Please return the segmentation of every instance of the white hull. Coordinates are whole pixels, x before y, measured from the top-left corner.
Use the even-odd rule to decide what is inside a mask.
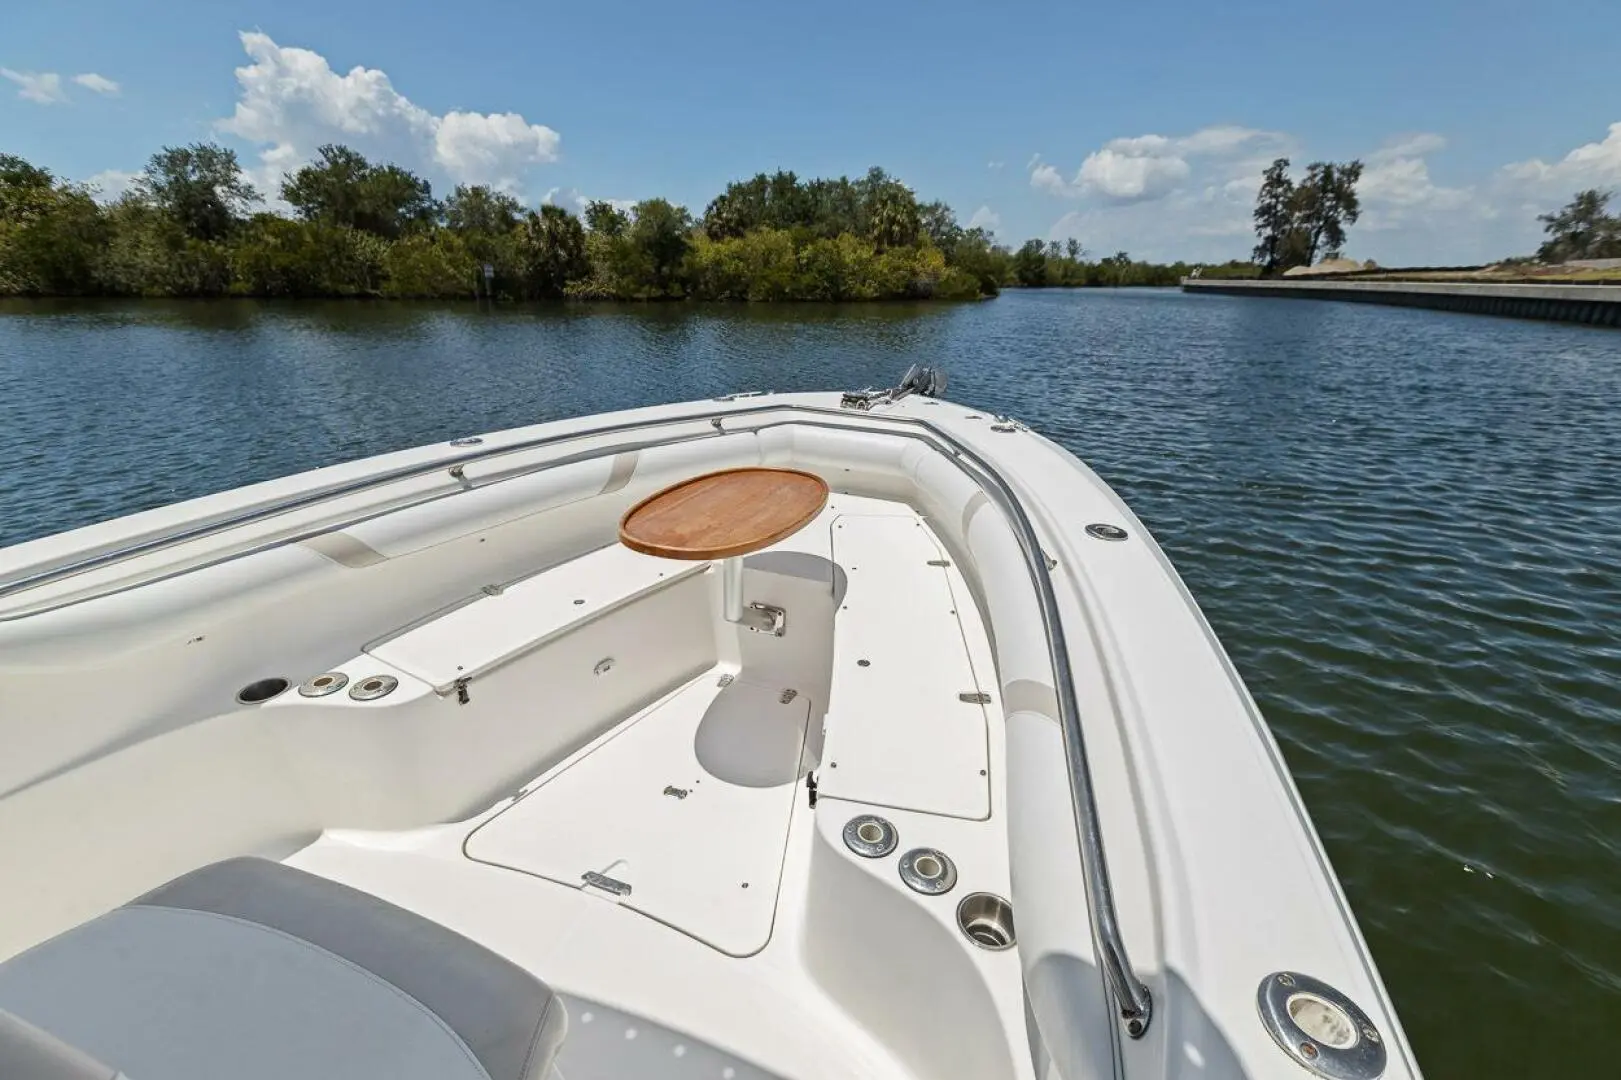
[[[568,1004],[563,1076],[997,1077],[1306,1077],[1257,1016],[1257,990],[1273,972],[1302,972],[1334,986],[1365,1010],[1387,1052],[1384,1077],[1417,1076],[1402,1030],[1269,731],[1209,627],[1148,531],[1090,470],[1040,435],[951,403],[913,396],[854,411],[827,393],[671,405],[486,435],[477,445],[421,447],[225,493],[0,550],[0,847],[12,886],[0,892],[0,960],[196,867],[240,854],[266,855],[381,897],[462,933],[543,978]],[[750,463],[818,472],[834,493],[813,525],[745,564],[747,596],[788,612],[784,636],[749,633],[723,619],[719,565],[664,562],[614,545],[618,519],[635,501],[685,476]],[[959,902],[979,891],[1011,899],[1018,944],[1002,952],[977,946],[958,927]],[[918,846],[948,854],[958,882],[943,896],[908,889],[897,864]],[[297,684],[326,671],[349,678],[341,692],[237,704],[240,688],[275,675]],[[899,833],[896,851],[865,859],[843,842],[847,821],[878,815]],[[357,701],[347,691],[383,674],[399,681],[387,696]],[[1087,534],[1094,522],[1125,529],[1120,543]],[[1139,979],[1152,1008],[1129,1016]]]

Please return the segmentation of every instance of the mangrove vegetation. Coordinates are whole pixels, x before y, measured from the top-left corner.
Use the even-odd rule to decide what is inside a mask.
[[[982,229],[962,227],[946,203],[920,201],[912,189],[877,167],[858,178],[809,179],[782,171],[731,184],[698,215],[658,197],[630,205],[591,200],[578,216],[559,206],[526,207],[509,194],[483,186],[459,186],[440,199],[427,180],[393,164],[373,162],[346,145],[323,146],[315,160],[282,177],[277,194],[286,212],[270,211],[229,148],[203,142],[155,154],[129,191],[109,202],[88,186],[70,182],[15,155],[0,154],[0,294],[160,297],[391,297],[395,298],[808,300],[969,299],[995,295],[1002,287],[1169,285],[1191,268],[1136,262],[1123,252],[1090,261],[1077,241],[1027,244],[1012,252]],[[1254,272],[1235,263],[1227,272]]]

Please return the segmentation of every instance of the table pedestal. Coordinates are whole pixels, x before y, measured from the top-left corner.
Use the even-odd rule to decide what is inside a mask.
[[[727,622],[744,627],[755,632],[770,633],[776,636],[783,636],[786,624],[786,615],[783,609],[761,603],[745,604],[743,592],[743,579],[744,557],[734,556],[721,561],[721,571],[723,586],[723,616]]]

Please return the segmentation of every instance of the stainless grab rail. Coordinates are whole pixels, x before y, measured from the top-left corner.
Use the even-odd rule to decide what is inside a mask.
[[[486,459],[570,441],[650,428],[707,420],[710,430],[599,449],[557,461],[543,462],[514,475],[524,475],[583,458],[681,443],[729,434],[753,433],[781,426],[805,426],[848,431],[880,425],[901,425],[921,429],[925,434],[890,429],[886,434],[923,442],[968,474],[979,488],[993,495],[1018,541],[1038,599],[1053,674],[1092,930],[1107,984],[1119,1010],[1122,1025],[1131,1038],[1143,1037],[1152,1018],[1152,994],[1132,968],[1119,926],[1065,635],[1049,568],[1036,531],[1013,489],[993,464],[927,419],[863,414],[865,423],[794,419],[730,429],[723,428],[726,419],[771,412],[806,413],[847,419],[849,414],[813,406],[781,404],[629,422],[536,439],[419,466],[406,467],[290,499],[1,584],[0,597],[125,558],[174,545],[338,497]],[[303,534],[282,537],[220,559],[221,563],[342,527],[327,524]],[[460,489],[428,496],[416,502],[386,509],[383,514],[460,493]]]

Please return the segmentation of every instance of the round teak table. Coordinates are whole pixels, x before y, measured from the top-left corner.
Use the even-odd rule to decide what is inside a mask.
[[[772,545],[798,531],[816,517],[826,504],[830,489],[820,477],[798,470],[747,466],[709,473],[674,484],[637,503],[621,519],[619,534],[621,544],[648,555],[685,560],[722,560],[725,619],[753,630],[782,636],[785,626],[785,612],[765,604],[744,604],[742,593],[743,556]]]

